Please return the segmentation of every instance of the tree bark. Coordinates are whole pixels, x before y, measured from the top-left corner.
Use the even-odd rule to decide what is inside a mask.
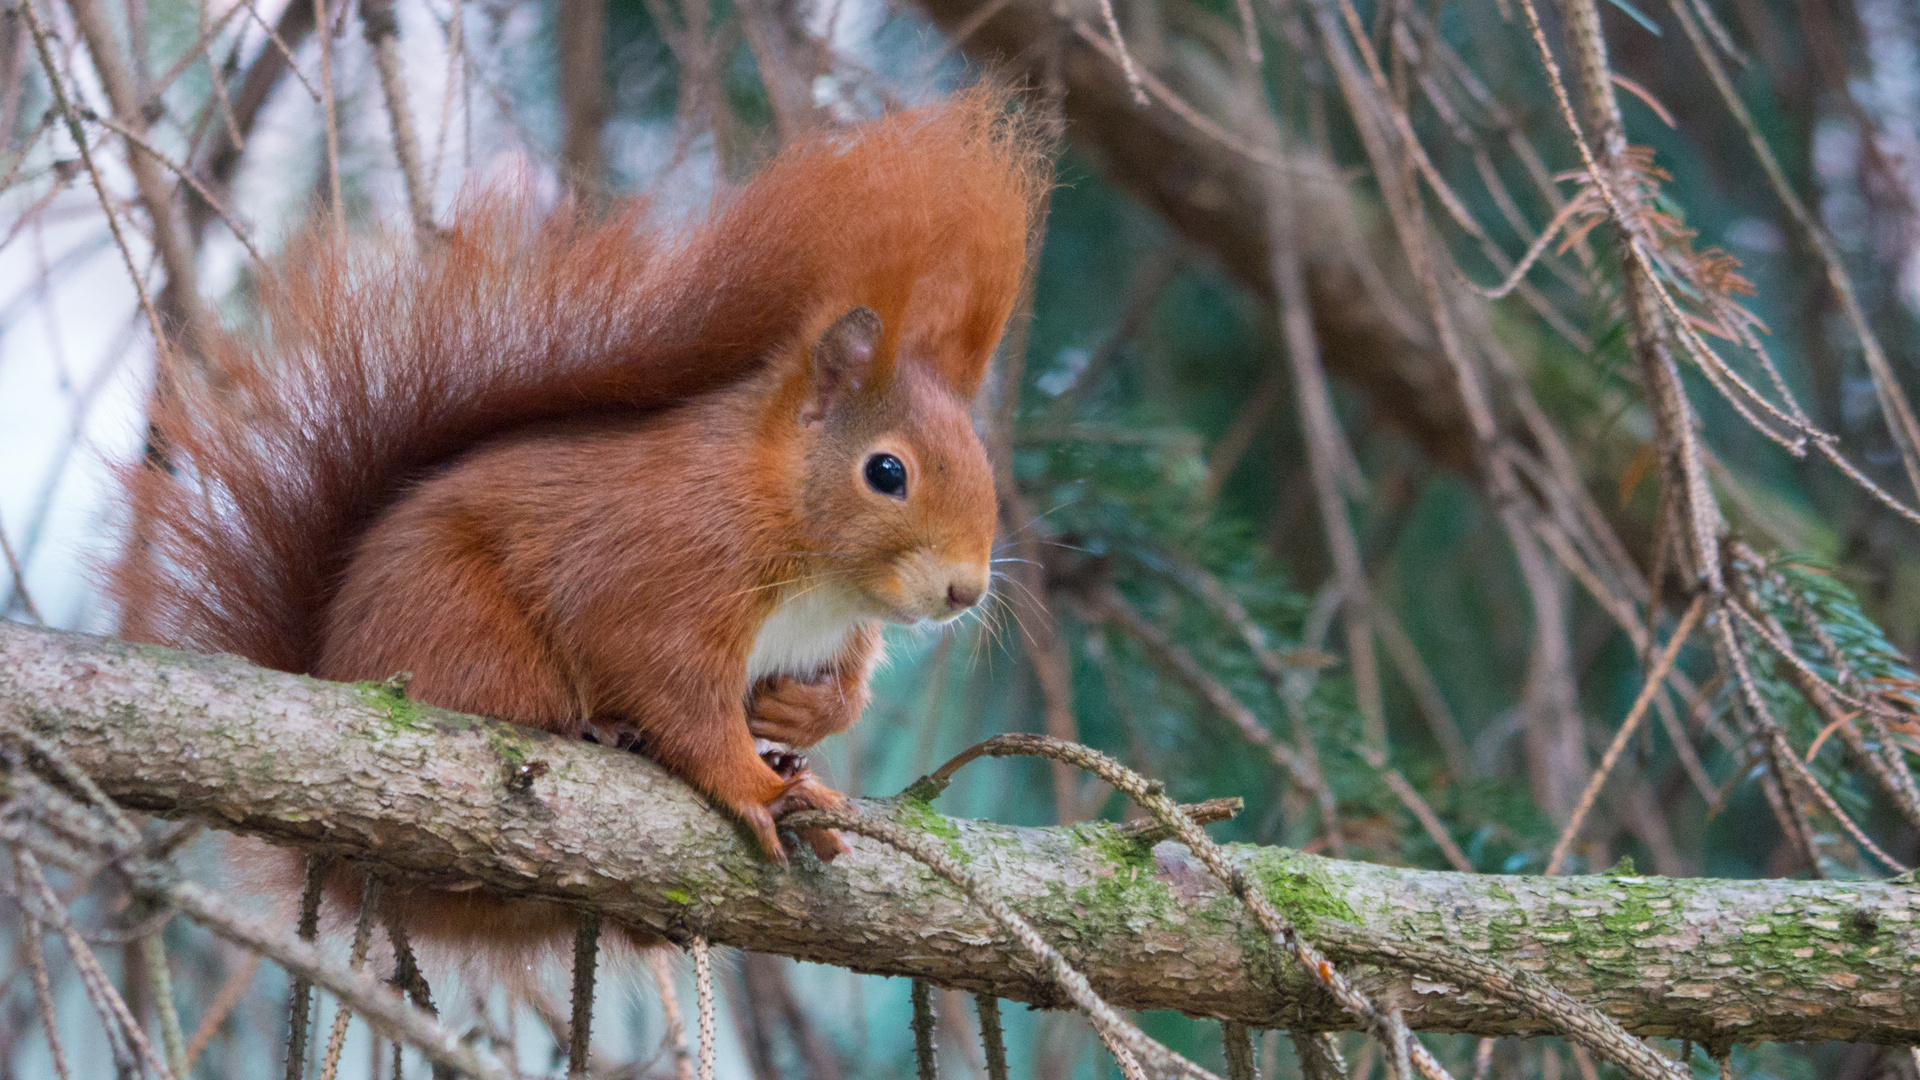
[[[411,703],[378,684],[336,685],[254,668],[233,657],[209,657],[0,622],[0,721],[26,722],[126,805],[380,865],[443,884],[465,884],[600,909],[606,916],[681,939],[696,930],[718,943],[1052,1006],[1064,999],[970,904],[905,857],[866,841],[828,867],[803,854],[786,873],[766,864],[732,822],[643,758]],[[1634,1032],[1709,1042],[1779,1040],[1920,1042],[1920,889],[1909,879],[1892,882],[1721,881],[1610,876],[1540,878],[1431,872],[1328,860],[1274,848],[1234,845],[1233,857],[1307,936],[1349,962],[1341,922],[1476,954],[1534,973],[1608,1013]],[[898,798],[860,803],[864,811],[935,835],[1061,950],[1115,1006],[1211,1015],[1261,1028],[1338,1029],[1349,1021],[1293,967],[1277,961],[1245,909],[1178,844],[1144,848],[1103,822],[1036,830],[945,818],[921,802]],[[1500,1035],[1541,1030],[1513,1007],[1442,982],[1357,962],[1355,983],[1418,1029]]]

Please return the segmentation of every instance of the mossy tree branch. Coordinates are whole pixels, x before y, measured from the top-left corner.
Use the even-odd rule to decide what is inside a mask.
[[[577,905],[678,938],[697,930],[715,942],[1053,1006],[1063,997],[982,915],[913,861],[856,838],[853,853],[826,867],[803,855],[787,873],[767,865],[725,817],[642,758],[411,703],[378,686],[339,686],[257,669],[243,663],[0,622],[0,713],[32,726],[126,805],[361,860],[445,884],[464,883]],[[1338,959],[1356,961],[1339,921],[1479,954],[1530,971],[1604,1010],[1635,1032],[1711,1042],[1773,1040],[1920,1042],[1920,891],[1910,882],[1715,881],[1628,877],[1527,878],[1418,871],[1320,859],[1273,848],[1235,846],[1232,853],[1279,907]],[[1346,1021],[1298,970],[1270,955],[1250,914],[1178,844],[1146,848],[1107,824],[1030,830],[944,818],[921,803],[896,799],[862,803],[865,812],[938,836],[1118,1006],[1211,1015],[1257,1027],[1338,1028]],[[1413,1028],[1496,1035],[1536,1030],[1513,1008],[1439,981],[1357,961],[1354,981],[1375,1000],[1402,1008]]]

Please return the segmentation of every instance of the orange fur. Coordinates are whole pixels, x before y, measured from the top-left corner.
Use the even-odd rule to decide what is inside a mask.
[[[468,200],[442,243],[417,256],[397,245],[339,246],[312,235],[292,246],[288,266],[263,284],[259,334],[213,345],[224,386],[183,388],[152,417],[170,469],[130,467],[124,475],[137,535],[112,576],[127,637],[244,656],[269,667],[347,681],[411,671],[417,699],[558,732],[633,745],[743,818],[772,857],[786,857],[772,821],[785,810],[842,801],[805,771],[783,777],[755,751],[755,736],[805,746],[854,722],[865,703],[882,622],[951,616],[983,592],[995,514],[991,478],[969,411],[1018,290],[1043,159],[995,92],[977,91],[952,104],[913,110],[789,149],[704,222],[676,231],[634,206],[595,224],[564,211],[542,218],[511,190]],[[533,942],[562,924],[553,908],[427,893],[439,901],[408,904],[422,937]],[[863,478],[877,453],[902,461],[907,491],[891,497]],[[829,832],[805,838],[825,858],[841,848]]]

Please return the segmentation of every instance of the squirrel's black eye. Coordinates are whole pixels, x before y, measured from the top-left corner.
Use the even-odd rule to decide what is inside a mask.
[[[864,474],[867,483],[875,492],[897,498],[904,498],[906,494],[907,479],[905,466],[899,458],[889,453],[877,453],[870,456],[865,463]]]

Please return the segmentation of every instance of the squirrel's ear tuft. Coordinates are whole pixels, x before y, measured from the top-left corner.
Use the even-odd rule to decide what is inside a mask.
[[[813,347],[811,362],[811,391],[799,417],[802,424],[819,424],[838,397],[858,389],[871,376],[883,329],[880,317],[872,308],[859,305],[838,318],[823,332]]]

